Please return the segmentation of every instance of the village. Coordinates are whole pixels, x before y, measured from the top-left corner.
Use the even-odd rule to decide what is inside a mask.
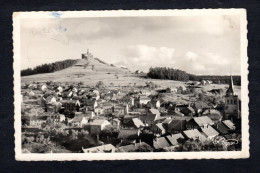
[[[228,90],[216,89],[208,91],[203,90],[198,86],[205,85],[211,85],[212,81],[191,82],[187,82],[186,86],[182,86],[175,88],[161,88],[152,82],[148,82],[143,86],[139,85],[125,86],[106,85],[101,81],[97,82],[95,86],[89,86],[81,82],[76,84],[53,82],[39,83],[34,82],[27,84],[23,82],[21,87],[22,111],[22,147],[24,153],[74,152],[79,153],[114,152],[139,152],[194,151],[228,151],[241,150],[241,126],[240,101],[234,90],[233,82],[231,75]],[[188,99],[184,102],[179,101],[185,95]],[[165,100],[165,96],[174,96],[169,98]],[[177,101],[173,98],[179,98]]]

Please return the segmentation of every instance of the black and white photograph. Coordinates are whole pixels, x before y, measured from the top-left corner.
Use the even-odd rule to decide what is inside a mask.
[[[248,89],[248,81],[246,11],[242,9],[208,10],[136,10],[130,11],[119,10],[111,11],[17,12],[13,14],[14,66],[15,118],[15,151],[17,160],[111,160],[160,159],[249,158]]]

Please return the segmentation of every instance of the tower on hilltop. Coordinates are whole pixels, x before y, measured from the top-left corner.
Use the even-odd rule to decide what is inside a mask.
[[[82,59],[91,60],[93,59],[93,55],[89,52],[89,49],[87,49],[87,53],[82,54]]]

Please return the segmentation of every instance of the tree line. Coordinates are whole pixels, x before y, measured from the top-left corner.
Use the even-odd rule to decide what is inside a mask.
[[[199,81],[201,82],[203,80],[209,80],[213,82],[213,83],[228,84],[230,83],[230,76],[226,75],[225,76],[215,75],[199,75],[189,74],[189,80],[194,81]],[[236,85],[241,86],[241,76],[235,75],[237,76],[232,76],[233,80],[233,84]]]
[[[75,64],[77,60],[73,60],[69,59],[67,60],[59,61],[52,63],[45,64],[37,66],[33,68],[28,68],[21,71],[21,76],[25,76],[44,73],[49,73],[61,70],[69,67]]]
[[[214,83],[225,84],[229,84],[230,80],[230,76],[210,75],[199,75],[189,74],[184,71],[177,69],[162,67],[151,67],[149,70],[148,74],[147,72],[147,77],[155,79],[164,79],[182,81],[189,81],[187,80],[196,81],[209,80],[213,82]],[[241,76],[232,76],[234,85],[241,85]]]
[[[189,75],[184,71],[177,69],[162,67],[151,67],[149,70],[148,74],[147,72],[147,77],[153,78],[156,79],[166,79],[170,80],[185,81],[189,80]]]

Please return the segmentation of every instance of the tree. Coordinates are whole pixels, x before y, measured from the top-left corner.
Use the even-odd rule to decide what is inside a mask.
[[[97,82],[96,87],[99,88],[104,88],[105,86],[105,85],[102,81],[98,81],[100,82]]]

